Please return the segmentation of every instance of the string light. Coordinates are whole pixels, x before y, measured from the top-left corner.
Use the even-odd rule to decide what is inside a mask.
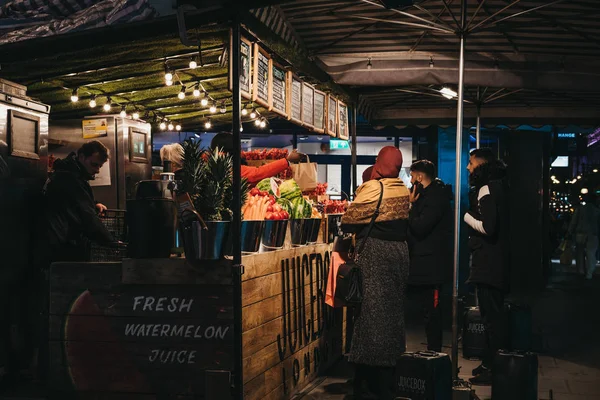
[[[199,88],[199,84],[197,83],[194,88],[193,92],[193,96],[196,97],[200,97],[201,93]]]
[[[372,68],[371,58],[370,57],[368,58],[367,69],[369,70],[373,69]]]
[[[164,82],[166,83],[166,86],[171,86],[173,85],[173,81],[171,80],[169,81]]]
[[[133,115],[132,113],[132,118],[137,120],[137,118],[138,120],[140,116],[138,111],[134,111]]]
[[[241,115],[244,116],[245,116],[249,113],[248,112],[246,108],[246,106],[245,104],[241,111]]]
[[[432,68],[434,68],[434,64],[433,57],[430,57],[429,67]]]
[[[216,113],[217,109],[217,106],[216,101],[213,101],[213,102],[209,110],[212,113]]]
[[[126,106],[124,105],[123,104],[121,108],[120,115],[123,119],[124,118],[127,116],[126,110]]]
[[[261,125],[261,123],[260,119],[256,119],[254,122],[257,127]]]
[[[91,108],[95,108],[97,104],[96,101],[96,95],[91,95],[91,98],[89,102],[89,107]]]
[[[210,129],[212,126],[210,119],[207,119],[207,120],[204,125],[205,129]]]
[[[165,67],[165,80],[166,82],[174,80],[173,79],[173,75],[167,63],[165,61],[164,69]]]
[[[203,92],[203,97],[200,102],[200,103],[202,107],[206,107],[208,104],[208,95],[206,91]]]
[[[180,124],[176,124],[175,129],[178,131],[180,131],[182,128]]]
[[[174,126],[170,121],[168,125],[168,130],[172,131],[174,128]]]
[[[186,89],[185,86],[182,85],[181,88],[181,90],[178,94],[178,98],[182,100],[185,99],[185,93]]]
[[[251,113],[250,114],[250,118],[254,119],[255,117],[256,119],[257,114],[255,109],[252,109]]]
[[[193,57],[192,57],[189,63],[189,68],[192,69],[196,69],[198,65],[196,59]]]
[[[265,128],[266,126],[266,121],[267,120],[263,119],[260,122],[260,126],[261,128]]]
[[[70,98],[73,103],[77,102],[79,99],[78,94],[78,90],[76,87],[74,90],[73,88],[72,94]]]
[[[103,106],[103,110],[107,112],[109,112],[110,111],[112,106],[111,103],[111,98],[109,97],[107,97],[107,101]]]
[[[167,124],[163,121],[161,121],[161,124],[160,122],[159,127],[161,130],[165,130],[167,128]]]
[[[224,112],[225,114],[227,110],[224,100],[221,104],[220,112],[224,114]]]

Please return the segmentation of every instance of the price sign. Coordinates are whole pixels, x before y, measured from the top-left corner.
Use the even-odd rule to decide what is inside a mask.
[[[343,102],[339,101],[338,104],[338,112],[339,116],[338,123],[338,137],[343,140],[347,140],[349,136],[348,113],[348,108]]]
[[[338,102],[335,98],[328,94],[327,99],[327,118],[326,133],[333,137],[337,137],[337,108]]]
[[[240,84],[240,90],[242,97],[251,100],[252,82],[252,43],[242,36],[240,45],[241,59]],[[232,64],[232,58],[229,56],[229,90],[233,91],[232,81],[233,83],[232,75],[233,71]],[[230,54],[232,54],[232,49],[230,45]],[[233,42],[230,39],[230,44]]]
[[[282,67],[275,63],[272,63],[272,74],[269,103],[271,104],[271,110],[287,118],[288,114],[287,105],[288,79],[291,73],[285,71]]]
[[[291,86],[290,93],[290,119],[294,122],[298,124],[302,124],[302,82],[298,79],[296,77],[292,77],[290,85]]]
[[[304,82],[303,86],[302,101],[302,121],[304,125],[310,128],[314,126],[314,88],[310,85]]]
[[[320,133],[324,133],[325,129],[325,122],[326,118],[325,114],[326,102],[326,97],[325,93],[315,90],[314,93],[314,124],[315,132]]]
[[[254,58],[254,80],[252,100],[265,107],[270,108],[269,101],[269,91],[271,72],[271,60],[268,54],[261,48],[257,45],[255,45]]]

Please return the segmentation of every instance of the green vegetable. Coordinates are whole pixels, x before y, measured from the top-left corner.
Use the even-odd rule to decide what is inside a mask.
[[[299,197],[302,198],[302,193],[300,188],[297,184],[293,179],[289,179],[284,181],[279,187],[281,197],[290,200],[292,200]]]

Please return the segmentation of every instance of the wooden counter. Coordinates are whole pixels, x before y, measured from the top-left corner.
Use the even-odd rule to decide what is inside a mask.
[[[234,341],[233,292],[230,261],[210,262],[194,267],[181,258],[125,261],[121,263],[56,263],[51,266],[49,322],[50,381],[56,398],[64,398],[99,399],[229,399],[231,394],[230,376],[234,366],[233,345]],[[246,399],[287,399],[302,390],[322,371],[340,358],[344,342],[344,312],[333,310],[323,304],[329,261],[329,245],[315,245],[242,257],[245,268],[242,286],[242,321],[244,392]]]

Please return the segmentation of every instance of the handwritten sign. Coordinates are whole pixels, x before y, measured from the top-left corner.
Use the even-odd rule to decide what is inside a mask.
[[[304,82],[303,86],[302,103],[302,121],[305,126],[312,127],[314,124],[314,88],[310,85]]]
[[[271,110],[285,117],[288,115],[287,108],[287,85],[289,73],[278,65],[274,63],[272,65],[272,74],[270,94],[270,98],[269,102],[271,105]]]
[[[255,45],[254,60],[254,72],[253,93],[252,100],[265,107],[269,108],[269,88],[271,60],[265,51],[257,45]]]
[[[240,90],[242,97],[251,100],[252,82],[252,44],[247,38],[241,37],[240,54],[241,60],[240,81]],[[232,57],[229,57],[229,90],[232,91],[234,86],[232,84],[233,80],[233,72]],[[231,46],[232,40],[230,40],[230,54],[234,54]]]
[[[338,101],[333,97],[328,94],[327,105],[327,120],[326,133],[333,137],[337,137],[337,107]]]
[[[348,113],[348,108],[343,102],[339,101],[338,104],[338,111],[339,115],[338,126],[339,130],[338,133],[338,137],[343,140],[347,140],[349,136]]]
[[[291,87],[290,116],[292,121],[301,125],[302,121],[302,82],[296,78],[292,78],[291,83]]]
[[[326,97],[325,93],[315,90],[314,93],[314,124],[315,132],[319,133],[323,133],[325,129],[325,117]]]

